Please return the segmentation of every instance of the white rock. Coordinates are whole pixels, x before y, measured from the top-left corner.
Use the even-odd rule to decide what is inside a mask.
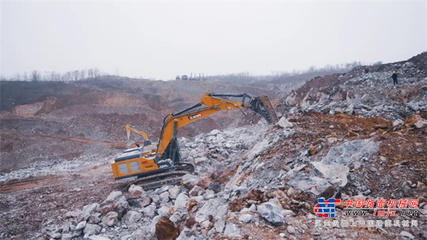
[[[198,165],[202,164],[208,161],[209,160],[205,157],[198,157],[194,159],[195,164]]]
[[[63,233],[61,239],[62,240],[71,240],[72,238],[72,234],[68,233]],[[51,238],[56,238],[53,236],[51,236]]]
[[[223,233],[225,226],[225,222],[222,218],[220,219],[219,219],[215,222],[214,227],[215,230],[220,233]]]
[[[167,191],[165,192],[164,192],[159,195],[160,201],[163,205],[164,204],[168,202],[169,202],[169,192]]]
[[[292,226],[288,226],[287,229],[288,233],[292,233],[291,234],[295,233],[295,228]]]
[[[224,231],[224,235],[226,235],[232,237],[240,237],[240,231],[239,227],[232,223],[227,223]]]
[[[165,206],[160,207],[157,211],[159,216],[164,216],[169,217],[170,215],[169,211],[169,207]]]
[[[133,239],[144,239],[144,238],[146,235],[145,231],[142,230],[142,229],[138,229],[132,233],[132,234]]]
[[[181,219],[182,218],[182,214],[178,212],[174,212],[174,213],[169,219],[173,222],[175,223],[173,224],[178,224],[178,223]]]
[[[425,127],[423,126],[427,125],[427,121],[423,120],[420,120],[416,122],[412,125],[419,129]]]
[[[87,222],[86,221],[82,221],[81,223],[80,221],[76,227],[76,230],[80,230],[84,228],[85,227]]]
[[[151,198],[150,198],[146,196],[145,196],[141,198],[140,203],[141,207],[145,207],[149,205],[151,202]]]
[[[205,220],[207,220],[209,215],[213,215],[214,218],[222,218],[226,213],[228,209],[228,202],[223,200],[224,199],[212,199],[208,201],[201,207],[200,206],[201,203],[199,201],[199,209],[196,214],[195,219],[197,222],[201,222]]]
[[[204,189],[197,185],[195,186],[190,190],[189,195],[192,196],[198,196],[200,191],[203,195],[204,191]]]
[[[204,199],[211,199],[215,197],[215,192],[212,190],[208,189],[208,191],[207,189],[204,195]]]
[[[287,191],[287,195],[290,197],[294,196],[296,193],[295,189],[293,187],[289,187],[289,189]]]
[[[242,208],[243,209],[239,212],[243,214],[244,213],[248,213],[252,211],[248,208]]]
[[[250,214],[244,214],[240,216],[239,219],[240,222],[248,223],[251,222],[252,218],[253,220],[253,216]]]
[[[292,128],[293,126],[294,125],[285,118],[287,117],[283,117],[275,124],[283,128]]]
[[[175,186],[171,188],[168,191],[170,195],[170,198],[174,200],[176,199],[178,195],[181,191],[179,186]]]
[[[129,211],[123,216],[122,221],[127,224],[132,224],[136,223],[142,218],[142,214],[136,211],[130,210],[132,211]]]
[[[142,209],[142,211],[143,215],[151,218],[155,216],[155,212],[156,208],[153,204],[150,204],[150,205]]]
[[[110,227],[116,225],[118,222],[118,213],[114,211],[110,211],[112,212],[108,212],[102,219],[102,223],[105,225]]]
[[[284,209],[286,210],[282,210],[281,213],[283,216],[295,216],[295,214],[292,210]]]
[[[252,204],[249,209],[250,211],[255,212],[257,211],[257,208],[255,204]]]
[[[414,239],[415,237],[413,235],[406,231],[403,231],[399,234],[405,239]]]
[[[54,231],[56,232],[47,232],[47,234],[50,238],[54,239],[58,239],[61,238],[61,234],[62,233],[58,232]]]
[[[111,239],[107,237],[94,235],[95,236],[89,236],[89,239],[92,240],[109,240]]]
[[[181,192],[176,199],[174,207],[174,210],[182,213],[186,213],[186,203],[188,200],[189,199],[185,192]]]
[[[81,212],[78,210],[76,211],[68,211],[65,215],[66,218],[75,218],[79,216]]]
[[[141,197],[141,196],[144,191],[142,187],[140,186],[139,186],[132,184],[129,188],[128,190],[129,194],[129,198],[137,198]]]
[[[160,202],[160,199],[159,195],[155,194],[157,193],[152,193],[154,194],[150,195],[150,197],[153,203],[155,203],[157,206]]]
[[[100,233],[101,229],[102,228],[98,225],[94,224],[86,224],[86,228],[85,226],[83,233],[84,231],[85,236],[87,236],[96,235]]]
[[[209,228],[211,222],[208,220],[203,221],[200,225],[200,226],[202,229],[206,229]]]
[[[187,175],[184,175],[182,179],[182,184],[183,182],[184,187],[188,188],[192,186],[194,186],[198,183],[199,179],[199,177],[195,175],[189,174],[185,174]]]
[[[105,199],[104,203],[111,202],[113,202],[120,198],[122,196],[122,192],[120,191],[115,191],[111,192],[107,198],[108,199]]]
[[[347,177],[349,173],[350,168],[346,166],[336,165],[328,165],[321,162],[311,162],[311,163],[318,171],[322,173],[324,178],[327,179],[333,179],[331,180],[337,179],[341,180],[341,182],[340,186],[343,187],[347,184]]]
[[[280,226],[284,224],[284,218],[280,213],[280,212],[279,208],[275,205],[269,202],[265,203],[264,203],[258,206],[258,211],[259,215],[269,222],[275,226]]]
[[[396,119],[398,120],[393,121],[393,127],[400,126],[402,126],[404,123],[404,121],[400,119]]]
[[[208,136],[215,136],[220,133],[221,133],[221,131],[217,129],[212,130],[209,134],[208,132]]]

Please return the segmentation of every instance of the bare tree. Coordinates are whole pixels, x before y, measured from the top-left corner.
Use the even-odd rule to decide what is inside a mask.
[[[80,69],[79,76],[80,81],[81,80],[86,78],[87,74],[87,70],[83,69],[81,71]]]
[[[31,76],[31,80],[34,81],[38,81],[42,78],[41,77],[40,73],[36,70],[34,70],[33,72],[32,70]]]
[[[100,72],[98,68],[93,68],[93,77],[95,77],[95,78],[99,76],[100,74]]]
[[[22,81],[22,78],[20,73],[17,73],[13,79],[13,80],[18,81]]]

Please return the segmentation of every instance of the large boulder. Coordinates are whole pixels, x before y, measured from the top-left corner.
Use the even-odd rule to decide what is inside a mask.
[[[113,193],[112,191],[106,199],[105,199],[103,203],[110,203],[115,201],[121,197],[122,196],[123,196],[122,192],[120,191],[113,191]]]
[[[239,217],[239,221],[241,222],[248,223],[252,221],[253,217],[251,214],[243,214]]]
[[[155,226],[155,233],[158,240],[169,240],[176,239],[179,235],[178,229],[177,228],[174,224],[168,217],[164,216],[162,216],[159,220]]]
[[[287,117],[283,117],[276,123],[276,127],[277,126],[284,128],[292,128],[293,126],[294,125],[285,118]]]
[[[84,231],[85,237],[87,237],[93,235],[98,235],[100,233],[101,229],[102,228],[98,225],[94,224],[86,224],[86,228],[85,226],[83,233]]]
[[[140,212],[134,211],[130,210],[132,211],[128,211],[123,217],[122,221],[127,224],[132,224],[136,223],[142,218],[142,214]]]
[[[174,209],[175,212],[179,212],[184,213],[186,212],[186,204],[189,198],[188,197],[186,194],[186,193],[183,192],[179,194],[175,202]]]
[[[180,187],[179,186],[175,186],[173,187],[169,189],[168,188],[169,196],[170,198],[174,200],[176,199],[178,195],[181,191]]]
[[[199,177],[195,175],[189,174],[185,174],[187,175],[184,175],[181,181],[184,187],[188,189],[192,189],[198,182],[199,181]]]
[[[159,195],[160,201],[163,205],[164,204],[168,203],[170,199],[170,195],[168,191],[166,191],[164,192]]]
[[[116,211],[118,214],[120,219],[123,215],[124,215],[129,207],[129,204],[125,196],[124,197],[121,191],[114,191],[109,194],[109,195],[105,201],[100,205],[102,206],[97,208],[98,210],[101,214],[105,214],[111,211]]]
[[[155,214],[156,206],[154,204],[150,204],[150,205],[142,209],[141,212],[142,212],[144,216],[149,217],[151,218],[155,216],[156,212]]]
[[[118,213],[114,211],[110,211],[112,212],[108,212],[102,219],[102,223],[107,226],[111,227],[117,224],[118,222]]]
[[[413,126],[416,122],[421,121],[422,121],[422,117],[419,115],[415,114],[413,115],[412,115],[408,118],[406,119],[404,123],[406,127],[408,127]]]
[[[162,216],[166,216],[169,217],[171,215],[169,209],[169,207],[165,206],[163,206],[158,209],[157,210],[158,215]]]
[[[265,203],[264,203],[258,206],[257,211],[258,209],[258,214],[263,218],[275,226],[282,226],[285,222],[284,217],[281,215],[280,210],[278,207],[273,204],[269,202]]]
[[[131,185],[128,190],[128,197],[132,199],[133,198],[137,198],[141,197],[141,196],[144,191],[142,187],[140,186],[135,185]]]

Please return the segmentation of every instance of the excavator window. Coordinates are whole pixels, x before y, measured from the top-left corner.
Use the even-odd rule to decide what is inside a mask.
[[[136,161],[132,161],[134,162],[130,162],[131,172],[140,171],[140,167],[138,162]]]
[[[127,163],[123,163],[125,164],[119,164],[119,169],[120,173],[124,174],[128,173],[128,170]]]

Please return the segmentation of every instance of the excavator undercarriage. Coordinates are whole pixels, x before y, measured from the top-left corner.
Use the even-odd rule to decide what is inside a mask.
[[[247,94],[226,94],[210,93],[204,95],[199,103],[176,113],[169,114],[165,117],[157,148],[146,151],[143,149],[151,144],[145,132],[137,130],[126,124],[126,128],[128,139],[130,131],[136,132],[144,137],[144,142],[141,147],[138,143],[136,148],[127,149],[123,154],[116,158],[111,164],[112,171],[115,179],[119,179],[131,177],[137,177],[135,181],[130,182],[128,186],[135,184],[142,186],[145,190],[156,188],[164,184],[174,184],[179,183],[183,175],[194,172],[194,167],[192,163],[182,162],[177,137],[177,133],[178,129],[190,123],[198,120],[222,110],[249,109],[262,116],[269,124],[277,122],[278,118],[267,96],[253,97]]]

